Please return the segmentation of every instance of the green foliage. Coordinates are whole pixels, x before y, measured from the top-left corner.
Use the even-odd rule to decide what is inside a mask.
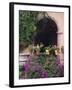
[[[58,67],[55,62],[56,61],[50,61],[48,65],[47,63],[44,67],[46,71],[47,69],[48,73],[48,77],[54,77],[58,71],[57,67]]]
[[[47,57],[46,55],[40,55],[38,58],[38,62],[42,64],[45,64]]]
[[[29,76],[33,78],[37,78],[41,76],[40,75],[39,72],[30,72],[30,75]]]
[[[28,44],[32,43],[33,37],[36,33],[36,24],[37,20],[36,19],[38,12],[30,11],[24,11],[20,10],[19,13],[19,40],[21,43],[25,42],[26,43],[30,43]]]

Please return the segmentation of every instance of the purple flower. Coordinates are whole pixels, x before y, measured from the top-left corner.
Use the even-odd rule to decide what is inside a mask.
[[[32,58],[31,54],[28,58],[28,59],[29,64],[32,60]]]
[[[24,70],[25,72],[29,72],[30,66],[27,62],[25,65],[24,63]]]
[[[42,66],[38,64],[34,64],[36,65],[32,66],[31,70],[34,71],[41,72],[43,68],[42,67]]]
[[[60,57],[58,56],[56,60],[56,63],[57,65],[60,64]]]
[[[60,70],[64,71],[64,64],[60,64],[58,65]]]
[[[47,71],[43,71],[41,76],[44,78],[48,77],[48,72]]]
[[[64,75],[64,65],[63,64],[59,64],[58,67],[58,71],[56,76],[63,77]]]

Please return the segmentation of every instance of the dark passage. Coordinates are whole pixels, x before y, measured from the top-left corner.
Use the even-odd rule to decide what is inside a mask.
[[[53,21],[50,17],[46,18],[48,17],[44,17],[44,18],[38,21],[37,24],[37,33],[35,37],[35,44],[38,44],[43,43],[44,45],[44,47],[50,45],[57,45],[57,32],[58,30],[57,25],[54,20]]]

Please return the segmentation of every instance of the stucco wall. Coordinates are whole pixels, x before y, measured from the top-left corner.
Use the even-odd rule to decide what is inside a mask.
[[[58,39],[57,37],[58,41],[57,40],[58,44],[59,48],[60,47],[64,45],[64,13],[62,12],[47,12],[50,17],[51,15],[52,19],[54,19],[57,24],[58,28],[58,33],[57,31],[58,35]]]

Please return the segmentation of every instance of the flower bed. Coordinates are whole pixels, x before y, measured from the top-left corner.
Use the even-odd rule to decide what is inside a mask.
[[[24,65],[20,66],[19,67],[19,79],[24,79],[39,78],[44,78],[59,77],[63,77],[64,75],[64,64],[60,63],[60,58],[57,54],[57,56],[55,56],[51,54],[52,55],[44,54],[40,54],[38,55],[31,55],[29,56],[27,61]]]

